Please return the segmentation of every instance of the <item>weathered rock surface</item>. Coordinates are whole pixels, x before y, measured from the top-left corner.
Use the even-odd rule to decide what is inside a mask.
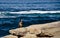
[[[56,31],[60,31],[60,21],[56,22],[55,22],[44,24],[40,24],[32,25],[28,27],[26,27],[30,32],[32,27],[34,29],[36,30],[34,31],[39,31],[35,33],[39,33],[44,32],[41,30],[45,30],[44,31],[45,34],[47,32],[52,34],[56,32]]]
[[[12,34],[24,36],[20,38],[37,38],[36,34],[37,35],[38,35],[42,36],[40,35],[44,36],[47,35],[48,37],[53,36],[52,38],[56,37],[57,35],[58,37],[59,38],[60,36],[60,21],[56,22],[54,22],[50,23],[42,24],[31,25],[27,27],[23,28],[24,27],[15,29],[8,31]]]
[[[20,37],[23,38],[39,38],[34,34],[27,33],[24,37]]]
[[[0,38],[19,38],[16,36],[12,35],[9,35],[5,36]]]
[[[9,31],[11,34],[18,35],[22,35],[22,36],[26,34],[27,33],[27,29],[25,28],[16,28],[18,29],[14,29]]]
[[[31,25],[26,28],[29,28],[40,29],[46,29],[56,27],[60,27],[60,21],[56,22],[52,22],[52,23],[41,24]]]
[[[28,28],[27,29],[28,32],[33,34],[37,34],[41,33],[41,29],[39,29],[39,30],[32,27]]]
[[[55,33],[54,37],[51,38],[60,38],[60,31],[59,31],[55,32]]]

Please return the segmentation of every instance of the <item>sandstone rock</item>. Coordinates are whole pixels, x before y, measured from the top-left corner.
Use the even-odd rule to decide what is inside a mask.
[[[45,30],[45,32],[47,32],[53,35],[56,35],[59,31],[60,33],[60,27],[56,27],[54,28],[50,28]]]
[[[8,35],[3,37],[1,38],[19,38],[16,36],[12,35]]]
[[[41,33],[41,29],[39,29],[32,27],[27,27],[27,31],[30,33],[34,34],[38,34]]]
[[[39,38],[34,34],[27,33],[24,37],[20,37],[23,38]]]
[[[36,29],[34,34],[36,34],[36,35],[41,33],[41,30]]]
[[[46,23],[46,24],[36,24],[36,25],[30,25],[30,26],[26,27],[31,32],[39,34],[38,33],[41,33],[41,30],[43,30],[46,31],[50,33],[53,34],[55,32],[60,30],[58,30],[60,28],[60,21],[57,21],[58,22]],[[57,28],[58,28],[58,29]],[[33,30],[32,29],[33,29]],[[56,30],[55,30],[56,29]],[[32,31],[31,31],[32,30]]]
[[[14,29],[9,31],[11,34],[18,35],[23,35],[27,32],[26,28],[16,28],[18,29]]]
[[[25,28],[17,28],[17,29],[13,29],[13,30],[8,31],[10,32],[11,34],[15,34],[15,35],[23,35],[24,37],[21,37],[21,38],[37,38],[37,36],[35,35],[39,34],[45,36],[45,35],[52,36],[55,35],[57,32],[60,32],[60,21],[57,22],[47,23],[46,24],[36,24],[36,25],[30,25],[31,26],[25,27]],[[30,32],[28,33],[28,32]],[[42,31],[43,30],[43,31]],[[41,33],[42,32],[42,33]]]
[[[29,33],[35,34],[33,33],[35,33],[35,29],[31,27],[32,28],[27,28]]]
[[[41,24],[31,25],[27,28],[32,28],[30,27],[37,29],[46,29],[56,27],[60,27],[60,21],[56,21],[58,22],[54,22],[43,24]]]

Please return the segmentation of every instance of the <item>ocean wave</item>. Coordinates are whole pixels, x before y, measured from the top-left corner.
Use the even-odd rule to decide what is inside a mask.
[[[31,11],[26,11],[14,12],[9,12],[12,14],[28,14],[31,13],[29,14],[34,13],[60,13],[60,11],[45,11],[33,10],[29,10]]]
[[[37,13],[43,13],[41,14],[48,13],[60,13],[60,11],[43,11],[35,10],[31,10],[29,11],[25,11],[13,12],[7,12],[9,11],[3,12],[5,11],[1,12],[0,11],[0,15],[3,14],[1,15],[10,14],[8,13],[13,14],[26,14]]]
[[[31,11],[26,11],[14,12],[7,12],[9,11],[4,12],[0,12],[0,18],[11,18],[24,17],[37,17],[40,16],[36,14],[42,14],[43,17],[44,15],[43,14],[51,13],[49,14],[56,13],[60,13],[60,11],[45,11],[33,10],[29,10]],[[48,15],[50,17],[54,17],[52,15]],[[31,15],[34,14],[36,15]],[[22,16],[22,14],[23,14],[23,15]],[[25,15],[26,14],[28,15]],[[30,14],[30,15],[29,16],[29,14]],[[46,15],[45,14],[45,16],[46,16]]]

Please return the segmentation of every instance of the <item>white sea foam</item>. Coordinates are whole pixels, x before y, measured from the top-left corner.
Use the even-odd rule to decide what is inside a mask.
[[[25,11],[15,12],[11,12],[9,13],[16,14],[28,14],[31,13],[29,14],[34,13],[60,13],[60,11],[41,11],[35,10],[31,10],[29,11]]]
[[[0,18],[16,18],[16,16],[6,16],[5,14],[9,13],[12,14],[27,14],[38,13],[44,14],[45,13],[60,13],[60,11],[45,11],[33,10],[29,10],[31,11],[26,11],[14,12],[0,12]]]
[[[9,13],[14,14],[26,14],[37,13],[43,13],[41,14],[46,13],[60,13],[60,11],[43,11],[35,10],[31,10],[29,11],[25,11],[13,12],[0,12],[0,15],[3,14]]]

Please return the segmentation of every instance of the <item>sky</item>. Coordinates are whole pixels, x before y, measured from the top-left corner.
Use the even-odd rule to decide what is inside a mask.
[[[0,11],[7,11],[5,10],[10,11],[23,10],[52,10],[50,11],[54,10],[57,11],[55,10],[60,10],[60,0],[0,0]]]

